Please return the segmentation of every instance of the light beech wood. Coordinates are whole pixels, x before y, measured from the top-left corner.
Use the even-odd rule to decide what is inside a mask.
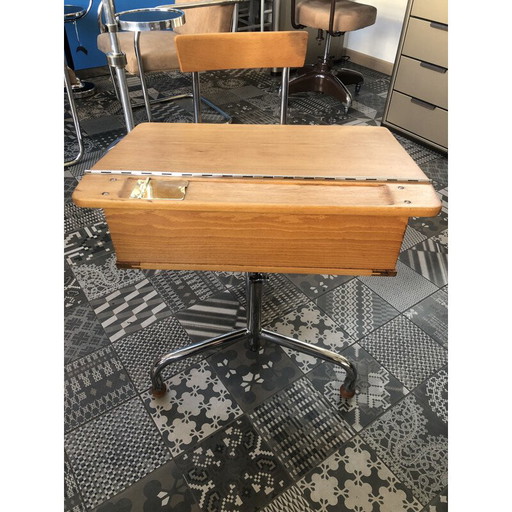
[[[183,178],[151,176],[150,180],[189,181],[183,201],[130,199],[130,193],[139,177],[119,174],[85,174],[72,197],[78,206],[104,208],[120,267],[139,268],[215,270],[363,275],[393,275],[409,216],[435,216],[442,206],[430,182],[412,183],[405,180],[426,180],[423,173],[387,129],[379,127],[169,124],[147,124],[138,126],[93,166],[95,170],[118,170],[176,172],[210,172],[232,174],[230,178],[198,177]],[[403,182],[367,182],[288,180],[279,177],[284,175],[345,177],[358,176],[398,178]],[[235,177],[252,173],[269,176],[273,179]]]
[[[426,179],[425,175],[387,128],[362,126],[255,125],[171,123],[142,123],[137,126],[96,164],[92,169],[141,170],[193,173],[231,173],[239,175],[249,174],[310,176],[381,177],[404,179]]]
[[[213,70],[263,68],[303,67],[305,61],[308,33],[300,31],[278,31],[274,32],[242,32],[178,35],[175,40],[181,72],[191,72]]]

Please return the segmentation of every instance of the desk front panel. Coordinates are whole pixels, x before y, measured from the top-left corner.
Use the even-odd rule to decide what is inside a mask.
[[[107,209],[105,213],[117,256],[118,265],[127,268],[167,269],[172,270],[212,270],[355,275],[393,275],[407,223],[408,217],[286,214],[231,212],[193,212],[158,209],[153,210]]]

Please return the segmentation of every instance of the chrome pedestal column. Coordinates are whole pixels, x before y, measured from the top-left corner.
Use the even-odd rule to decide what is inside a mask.
[[[247,328],[235,330],[225,334],[196,343],[170,353],[156,360],[150,372],[153,396],[160,397],[165,394],[166,388],[161,375],[162,370],[172,363],[214,348],[220,347],[226,344],[245,339],[252,351],[258,351],[262,344],[270,342],[295,350],[299,351],[332,363],[342,367],[346,373],[346,378],[340,389],[341,397],[348,399],[354,396],[357,372],[353,364],[346,358],[336,353],[299,340],[276,333],[262,328],[263,285],[268,276],[262,273],[248,273],[246,278],[247,286]]]

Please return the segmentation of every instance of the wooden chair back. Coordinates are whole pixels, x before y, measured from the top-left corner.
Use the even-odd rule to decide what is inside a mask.
[[[243,32],[177,35],[175,40],[181,72],[193,72],[234,69],[280,68],[303,67],[306,55],[308,34],[304,31],[277,31],[273,32]]]

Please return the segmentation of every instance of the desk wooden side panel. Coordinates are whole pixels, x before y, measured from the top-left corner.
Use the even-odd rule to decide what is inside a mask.
[[[275,214],[236,212],[188,212],[159,209],[136,210],[128,209],[106,209],[105,214],[112,236],[119,266],[127,268],[138,268],[180,270],[210,270],[332,274],[345,275],[393,275],[407,223],[409,217],[390,217],[355,215],[341,215]]]

